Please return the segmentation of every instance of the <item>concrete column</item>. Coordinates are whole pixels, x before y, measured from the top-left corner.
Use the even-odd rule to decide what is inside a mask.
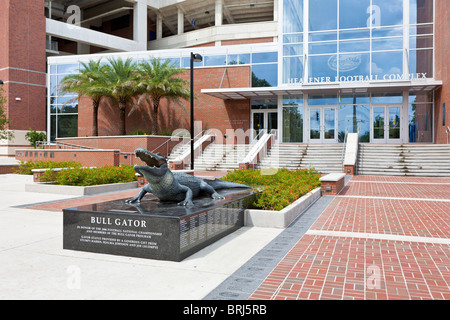
[[[178,35],[180,35],[184,33],[184,15],[183,11],[179,8],[178,9],[178,13],[177,17],[178,17],[177,23],[178,29]]]
[[[137,1],[134,5],[134,23],[133,27],[134,41],[138,42],[138,46],[140,50],[147,50],[148,34],[147,11],[147,4],[143,1]]]
[[[215,26],[221,26],[223,23],[223,0],[215,0]]]
[[[156,26],[156,35],[157,39],[161,39],[162,37],[162,15],[159,13],[157,13]]]

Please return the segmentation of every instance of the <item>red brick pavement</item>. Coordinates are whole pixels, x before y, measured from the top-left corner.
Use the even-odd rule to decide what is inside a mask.
[[[450,178],[377,177],[363,176],[354,176],[344,191],[329,205],[308,231],[274,269],[249,299],[342,299],[389,300],[450,299],[450,240],[450,187],[445,184],[450,182]],[[369,198],[371,197],[394,197],[398,199]],[[414,200],[425,198],[430,200]]]

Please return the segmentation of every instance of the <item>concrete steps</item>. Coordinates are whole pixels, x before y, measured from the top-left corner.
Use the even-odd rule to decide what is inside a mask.
[[[203,152],[200,156],[195,159],[194,167],[196,170],[215,171],[225,171],[229,170],[238,169],[240,161],[244,159],[250,150],[253,145],[236,144],[232,145],[222,144],[210,144]]]
[[[416,144],[390,145],[382,145],[360,144],[357,167],[357,174],[366,175],[392,175],[415,176],[450,176],[450,146],[446,145],[430,144],[426,145]]]
[[[342,156],[343,144],[323,144],[319,145],[293,144],[275,144],[269,151],[267,155],[260,162],[256,168],[277,168],[300,169],[306,169],[313,168],[322,173],[343,172],[342,161]]]

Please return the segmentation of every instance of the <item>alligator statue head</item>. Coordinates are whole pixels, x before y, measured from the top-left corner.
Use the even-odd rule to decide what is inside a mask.
[[[166,158],[159,153],[155,154],[143,148],[139,148],[135,150],[135,155],[145,163],[145,165],[135,165],[134,170],[141,174],[149,181],[156,182],[162,177],[169,171],[167,162]]]

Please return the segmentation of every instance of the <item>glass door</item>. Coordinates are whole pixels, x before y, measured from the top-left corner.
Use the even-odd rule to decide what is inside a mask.
[[[310,127],[309,132],[309,139],[310,143],[324,143],[337,142],[337,129],[336,122],[337,124],[336,115],[337,117],[336,107],[315,107],[309,109],[309,123]]]
[[[263,131],[265,128],[265,121],[264,117],[265,113],[263,112],[253,112],[252,118],[253,126],[253,135],[252,139],[260,139],[258,138],[264,134],[260,131]]]
[[[277,139],[278,119],[278,111],[273,111],[266,110],[262,111],[252,111],[252,121],[253,135],[252,139],[259,139],[264,134],[262,131],[269,133],[273,130],[275,130],[275,136]]]
[[[396,143],[400,142],[401,122],[401,116],[400,114],[401,110],[401,106],[372,106],[371,111],[371,143]]]

